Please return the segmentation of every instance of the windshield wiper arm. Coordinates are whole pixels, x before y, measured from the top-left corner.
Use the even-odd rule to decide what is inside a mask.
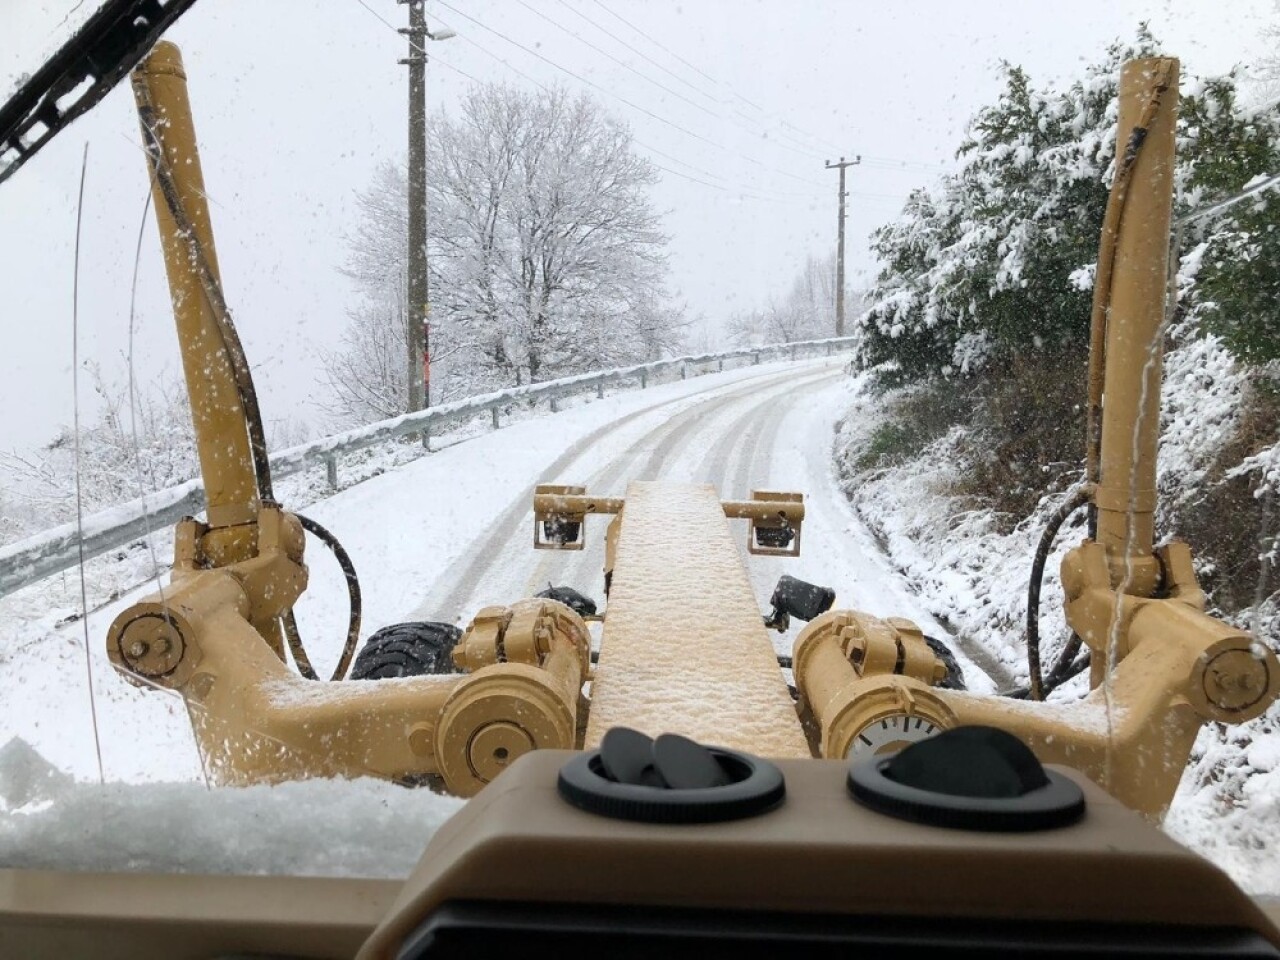
[[[107,0],[59,50],[34,73],[0,109],[0,184],[71,122],[96,104],[142,59],[169,26],[193,5],[196,0]]]

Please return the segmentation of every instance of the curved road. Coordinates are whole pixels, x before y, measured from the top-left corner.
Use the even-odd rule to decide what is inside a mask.
[[[541,473],[537,483],[579,484],[598,496],[623,496],[630,481],[656,479],[711,484],[724,499],[748,498],[753,489],[791,490],[807,496],[800,559],[748,555],[744,520],[731,523],[763,613],[778,577],[786,573],[837,589],[837,604],[877,614],[910,617],[929,633],[945,639],[949,632],[909,595],[847,503],[831,472],[834,424],[849,405],[848,381],[839,362],[826,361],[766,372],[724,387],[713,383],[696,396],[635,411],[573,444]],[[533,551],[531,484],[474,540],[405,618],[466,622],[481,607],[532,595],[550,584],[573,587],[591,597],[603,609],[604,532],[609,518],[589,517],[583,551]],[[970,689],[993,690],[989,676],[957,649]],[[797,623],[785,634],[772,634],[776,651],[789,655],[802,623]]]
[[[631,429],[635,437],[612,456],[601,456],[596,446],[601,430],[574,445],[544,472],[538,483],[580,484],[598,496],[623,496],[630,481],[660,479],[713,484],[723,498],[746,497],[767,478],[769,463],[756,458],[771,449],[783,416],[800,401],[835,382],[840,368],[824,367],[816,372],[770,374],[724,391],[711,391],[698,402],[667,416],[664,410],[639,412],[610,426],[607,430]],[[530,547],[533,521],[531,486],[472,544],[455,568],[457,574],[443,579],[416,608],[409,619],[468,620],[480,606],[534,594],[551,582],[575,587],[602,603],[605,517],[590,518],[587,523],[587,544],[583,551],[533,551]]]

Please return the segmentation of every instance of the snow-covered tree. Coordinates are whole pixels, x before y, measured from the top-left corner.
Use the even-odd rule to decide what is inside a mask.
[[[836,256],[834,252],[822,258],[810,255],[794,278],[790,288],[782,298],[771,298],[764,306],[735,314],[728,319],[727,329],[730,339],[736,344],[750,346],[824,338],[835,336]],[[861,294],[846,290],[846,315],[853,316],[860,312]]]
[[[1005,65],[1006,88],[995,104],[977,113],[958,152],[962,170],[912,194],[898,220],[875,233],[872,246],[882,265],[869,310],[861,317],[863,365],[880,369],[887,380],[973,375],[989,363],[1036,355],[1083,354],[1087,344],[1094,262],[1114,164],[1119,71],[1124,60],[1157,54],[1155,41],[1144,31],[1133,46],[1116,45],[1065,91],[1036,90],[1023,69]],[[1263,200],[1192,230],[1183,240],[1202,263],[1198,290],[1190,299],[1203,328],[1220,334],[1238,357],[1258,363],[1280,356],[1280,329],[1269,306],[1280,292],[1280,205]],[[1276,170],[1279,139],[1274,119],[1240,112],[1236,103],[1234,76],[1194,84],[1181,99],[1178,141],[1179,214],[1238,190],[1253,178]]]
[[[456,115],[440,112],[429,122],[428,203],[433,395],[439,399],[611,365],[657,358],[680,342],[680,312],[666,297],[663,235],[646,191],[658,179],[654,167],[634,152],[630,132],[585,95],[574,96],[560,88],[530,92],[502,84],[476,85],[464,98]],[[403,301],[408,195],[403,170],[386,164],[359,200],[361,215],[347,268],[364,297],[342,349],[326,359],[334,406],[344,419],[357,421],[383,415],[389,399],[407,394],[405,363],[395,362],[395,338],[406,336]]]
[[[404,412],[407,394],[407,325],[404,298],[371,297],[352,310],[339,349],[322,356],[328,394],[321,401],[321,406],[336,422],[367,423],[395,417]]]
[[[994,361],[1020,353],[1058,350],[1087,342],[1091,288],[1087,267],[1095,258],[1114,154],[1119,66],[1129,58],[1154,55],[1154,42],[1144,32],[1134,46],[1113,45],[1100,63],[1087,67],[1084,77],[1064,91],[1036,90],[1024,69],[1005,63],[1005,88],[996,103],[977,113],[957,154],[964,164],[959,172],[911,195],[901,219],[875,233],[872,246],[883,265],[869,310],[862,318],[865,341],[862,360],[868,367],[889,363],[898,377],[967,375]]]
[[[160,380],[138,393],[132,405],[126,386],[109,384],[92,365],[89,370],[101,410],[95,421],[81,427],[78,454],[79,491],[86,514],[190,479],[199,474],[190,410],[183,387],[177,380]],[[0,462],[10,480],[7,499],[22,515],[10,515],[8,529],[14,537],[76,518],[77,469],[76,437],[73,429],[65,426],[52,440],[33,453],[11,452],[0,457]]]
[[[1280,360],[1280,211],[1280,202],[1273,189],[1225,210],[1221,215],[1192,223],[1183,239],[1184,274],[1195,280],[1184,293],[1183,305],[1199,330],[1216,335],[1239,361],[1257,366]],[[1275,111],[1260,112],[1239,108],[1234,75],[1205,81],[1182,100],[1180,134],[1180,213],[1204,208],[1280,171],[1280,118]]]

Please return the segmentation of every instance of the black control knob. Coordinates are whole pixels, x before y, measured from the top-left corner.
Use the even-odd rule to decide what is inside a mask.
[[[855,800],[880,813],[929,825],[985,831],[1027,831],[1060,827],[1076,822],[1085,812],[1084,794],[1076,783],[1055,771],[1045,769],[1027,746],[1009,733],[991,726],[959,727],[911,745],[888,757],[875,757],[852,764],[846,783]]]
[[[630,728],[616,727],[605,733],[599,749],[578,755],[560,768],[557,791],[567,802],[587,812],[627,820],[666,824],[721,822],[761,814],[779,805],[785,797],[785,784],[780,770],[772,763],[751,755],[716,747],[707,747],[676,734],[665,734],[653,739]]]

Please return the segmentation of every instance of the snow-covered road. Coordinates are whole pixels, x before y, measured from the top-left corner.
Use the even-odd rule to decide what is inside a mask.
[[[581,483],[600,495],[623,495],[630,480],[655,478],[713,484],[725,498],[747,497],[754,488],[798,490],[806,494],[807,515],[800,559],[749,557],[748,565],[762,610],[781,572],[836,588],[840,606],[911,617],[930,633],[946,633],[901,587],[834,483],[830,451],[834,424],[848,407],[852,382],[838,361],[822,360],[751,367],[587,402],[467,440],[350,488],[307,510],[342,540],[362,577],[366,637],[382,625],[407,619],[440,619],[463,623],[481,606],[525,597],[551,582],[573,586],[602,601],[603,518],[588,522],[589,548],[581,552],[533,552],[531,494],[537,482]],[[20,736],[59,768],[87,781],[97,776],[85,667],[83,624],[33,627],[37,634],[12,644],[0,720],[0,744]],[[105,656],[105,634],[115,614],[154,588],[154,584],[123,597],[87,618],[104,767],[109,781],[200,780],[200,763],[181,702],[163,692],[136,689],[114,673]],[[314,662],[323,674],[336,661],[344,630],[346,596],[337,566],[314,541],[308,546],[312,583],[299,608],[299,622]],[[976,689],[992,688],[984,674],[966,662],[967,680]],[[789,654],[795,629],[775,638],[778,651]]]
[[[314,505],[305,511],[338,535],[354,558],[364,588],[365,637],[384,624],[420,617],[464,622],[481,606],[525,597],[550,582],[571,585],[601,600],[604,518],[588,521],[588,549],[580,552],[535,552],[531,545],[531,493],[537,482],[578,483],[601,495],[623,495],[634,478],[712,483],[725,498],[744,498],[757,488],[803,491],[807,500],[801,558],[747,557],[742,529],[743,554],[762,610],[781,572],[836,588],[838,606],[909,617],[938,638],[947,633],[908,591],[836,484],[831,452],[835,424],[853,404],[857,385],[835,361],[809,361],[752,367],[576,403],[560,413],[531,416],[385,472]],[[384,876],[405,876],[435,828],[461,805],[459,800],[370,779],[207,791],[184,706],[172,693],[134,688],[111,670],[104,651],[107,628],[116,614],[156,587],[151,583],[90,614],[86,623],[55,624],[49,616],[3,639],[4,677],[0,707],[0,866]],[[310,543],[311,586],[299,607],[300,626],[318,670],[331,672],[345,632],[346,596],[338,565]],[[1183,840],[1208,849],[1211,817],[1175,806],[1173,819]],[[107,786],[99,788],[85,666],[86,628]],[[1275,877],[1252,859],[1234,864],[1230,850],[1221,855],[1250,889],[1275,890]],[[993,682],[958,651],[970,689],[991,691]],[[789,653],[798,627],[773,639],[779,653]]]

